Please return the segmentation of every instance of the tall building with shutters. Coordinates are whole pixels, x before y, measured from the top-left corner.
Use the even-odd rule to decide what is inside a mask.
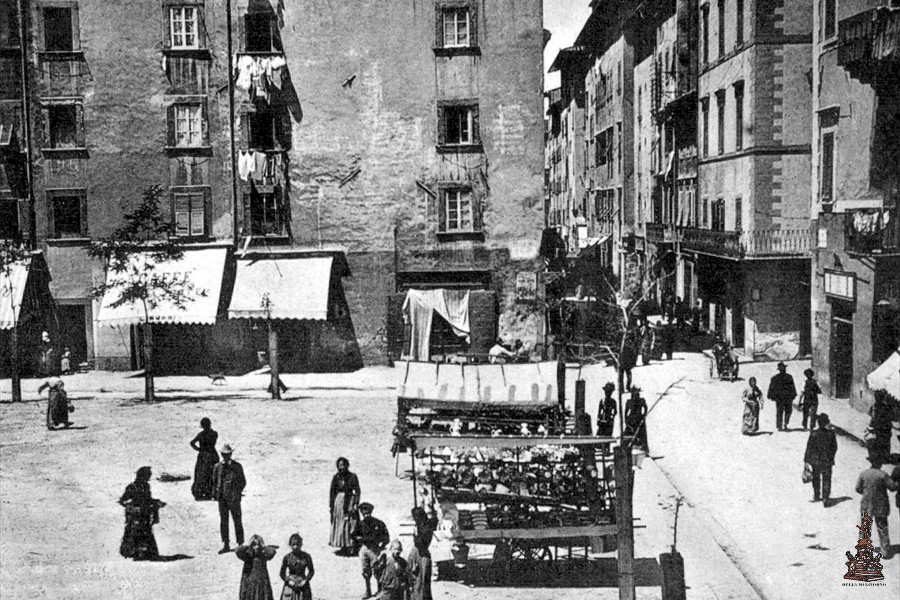
[[[446,0],[350,3],[270,0],[82,0],[14,0],[0,8],[0,136],[3,169],[0,181],[0,236],[25,240],[44,251],[59,316],[59,333],[80,357],[113,368],[134,366],[134,329],[99,326],[102,302],[91,298],[91,288],[102,279],[102,268],[87,257],[88,241],[111,232],[151,184],[165,189],[164,209],[176,234],[198,248],[230,248],[216,322],[220,335],[248,346],[259,343],[228,320],[229,266],[241,259],[331,254],[346,303],[328,304],[328,321],[304,333],[307,321],[294,319],[307,354],[330,344],[348,347],[367,365],[404,355],[409,333],[401,311],[406,290],[469,290],[471,333],[467,341],[438,319],[434,328],[435,351],[485,352],[498,333],[532,343],[540,340],[543,319],[536,304],[515,303],[515,281],[520,272],[534,273],[543,218],[542,13],[540,1]],[[352,341],[332,331],[331,318],[351,321]]]

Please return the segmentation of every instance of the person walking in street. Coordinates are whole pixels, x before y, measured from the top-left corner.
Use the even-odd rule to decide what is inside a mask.
[[[615,389],[615,385],[611,382],[607,382],[603,387],[604,397],[599,404],[598,408],[597,425],[597,436],[604,437],[609,437],[613,435],[613,430],[615,418],[617,414],[617,402],[612,395]]]
[[[220,534],[223,545],[218,554],[224,554],[231,551],[229,536],[229,514],[234,522],[235,537],[239,546],[244,544],[244,532],[242,524],[241,502],[242,494],[246,484],[243,468],[237,461],[232,460],[233,449],[230,444],[225,444],[221,451],[222,461],[216,464],[213,471],[213,499],[218,501],[218,505],[220,517]]]
[[[661,357],[667,360],[672,360],[675,343],[675,326],[671,317],[670,316],[668,322],[664,324],[661,320],[657,322],[658,334],[660,345]]]
[[[874,404],[869,408],[870,422],[867,429],[867,445],[870,457],[878,458],[883,464],[890,461],[890,440],[892,429],[893,410],[885,392],[877,390],[874,395]]]
[[[239,593],[239,600],[274,600],[271,583],[268,572],[268,563],[276,554],[278,546],[266,545],[262,537],[258,535],[252,535],[249,545],[239,544],[234,554],[244,563],[242,571]]]
[[[823,501],[826,508],[830,505],[832,470],[837,449],[837,442],[835,432],[828,428],[830,420],[827,414],[823,413],[817,416],[818,429],[814,429],[809,436],[804,457],[804,462],[810,465],[812,469],[813,502]]]
[[[432,507],[429,515],[424,507],[418,506],[410,511],[414,522],[413,539],[413,546],[407,560],[410,571],[410,600],[432,600],[431,582],[432,576],[432,560],[430,550],[430,545],[438,525],[438,521]]]
[[[43,331],[41,335],[39,363],[39,374],[44,377],[51,377],[59,374],[59,362],[57,358],[56,351],[53,345],[50,337],[47,331]]]
[[[636,386],[631,388],[631,398],[626,402],[624,419],[625,425],[624,437],[632,439],[632,444],[637,446],[643,448],[645,453],[649,455],[649,451],[646,428],[646,418],[648,411],[646,401],[640,394],[640,388]]]
[[[637,353],[640,341],[636,329],[625,332],[621,353],[619,357],[619,386],[625,385],[623,389],[630,389],[632,385],[632,369],[636,366],[637,360]]]
[[[640,343],[640,351],[642,363],[645,366],[651,363],[654,344],[656,335],[654,330],[646,319],[641,318],[639,323],[638,332]]]
[[[211,500],[213,496],[213,472],[219,460],[215,447],[218,435],[216,431],[211,428],[211,420],[205,417],[200,420],[201,431],[191,440],[190,445],[197,453],[192,486],[191,491],[196,501]]]
[[[402,544],[398,538],[390,542],[383,571],[379,581],[380,592],[378,598],[380,600],[406,600],[410,581],[409,564],[401,557],[402,549]]]
[[[869,457],[871,467],[863,471],[859,476],[856,486],[856,492],[862,495],[860,507],[860,514],[870,514],[878,530],[881,552],[885,560],[889,560],[893,555],[889,537],[888,520],[890,509],[888,490],[897,490],[897,485],[891,477],[881,469],[882,463],[878,457]]]
[[[313,562],[311,556],[302,550],[303,540],[299,533],[293,533],[288,540],[291,551],[283,559],[279,574],[285,585],[279,600],[312,600],[310,581],[315,573]]]
[[[119,551],[123,557],[138,560],[152,560],[159,557],[158,547],[152,529],[153,525],[159,522],[159,508],[164,507],[165,503],[152,497],[149,482],[152,476],[151,466],[143,466],[137,470],[134,482],[129,484],[118,501],[125,509],[126,520],[124,532]]]
[[[58,425],[62,425],[66,428],[72,427],[73,423],[69,418],[70,408],[64,382],[58,377],[52,377],[39,386],[38,390],[38,394],[42,393],[44,389],[48,389],[48,404],[46,416],[46,425],[48,430],[54,430]]]
[[[810,430],[814,429],[816,421],[816,415],[818,407],[818,400],[821,390],[817,382],[814,377],[814,371],[808,368],[803,371],[806,378],[801,396],[800,406],[803,414],[802,423],[803,430],[807,429],[807,423],[808,421]]]
[[[374,506],[370,503],[364,502],[359,505],[359,511],[362,517],[355,532],[355,538],[360,547],[359,552],[362,569],[362,575],[365,582],[365,593],[362,598],[366,599],[372,597],[372,592],[370,580],[375,573],[379,593],[381,589],[380,577],[374,571],[380,555],[390,540],[389,534],[386,525],[380,520],[372,516]]]
[[[748,386],[742,393],[744,405],[742,428],[742,434],[747,435],[758,432],[759,428],[759,414],[762,409],[764,401],[762,392],[757,385],[757,381],[755,377],[750,377],[748,381]]]
[[[779,362],[777,366],[779,372],[771,378],[767,394],[768,399],[773,400],[776,405],[776,426],[779,431],[787,430],[789,424],[792,408],[792,402],[796,398],[797,393],[793,378],[787,371],[787,365],[783,362]]]
[[[691,333],[695,335],[699,334],[701,330],[702,312],[702,304],[700,300],[697,300],[694,306],[691,310]]]
[[[349,471],[349,460],[341,456],[336,462],[337,471],[332,479],[329,496],[329,504],[331,523],[331,529],[329,545],[338,549],[337,554],[348,556],[353,554],[354,541],[351,534],[358,524],[358,506],[361,493],[357,475]]]

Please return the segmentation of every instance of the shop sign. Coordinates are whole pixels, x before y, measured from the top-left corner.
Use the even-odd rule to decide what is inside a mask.
[[[845,300],[855,301],[856,297],[856,281],[854,273],[825,269],[824,273],[825,279],[825,295]]]
[[[517,273],[516,282],[516,302],[532,302],[537,300],[537,273],[533,272],[523,271]]]

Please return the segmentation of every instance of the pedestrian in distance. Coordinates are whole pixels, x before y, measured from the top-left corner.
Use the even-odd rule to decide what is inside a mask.
[[[658,334],[660,342],[661,357],[665,358],[665,360],[672,360],[675,343],[675,337],[676,333],[674,324],[670,316],[668,322],[664,324],[660,319],[657,324]]]
[[[881,552],[885,560],[889,560],[893,555],[889,537],[888,520],[890,509],[888,490],[897,490],[897,483],[886,472],[881,469],[882,463],[878,457],[869,457],[871,466],[860,474],[856,486],[856,492],[862,495],[860,506],[860,514],[870,514],[878,530]]]
[[[821,390],[817,382],[814,377],[814,371],[808,368],[803,371],[806,378],[801,396],[800,406],[803,414],[802,423],[803,430],[807,429],[807,423],[809,423],[809,429],[814,429],[816,422],[816,415],[818,407],[818,401]]]
[[[763,407],[764,402],[762,392],[757,385],[757,381],[755,377],[750,377],[748,381],[748,386],[742,393],[744,407],[742,425],[742,435],[748,435],[758,432],[759,428],[759,414]]]
[[[700,300],[697,300],[694,307],[691,310],[691,333],[696,335],[700,333],[701,329],[702,313],[702,304]]]
[[[134,482],[128,485],[119,500],[119,504],[125,508],[125,528],[119,551],[123,557],[138,560],[152,560],[159,557],[158,547],[152,530],[153,526],[159,522],[159,508],[164,507],[165,503],[152,497],[149,482],[152,476],[151,466],[143,466],[137,470]]]
[[[399,538],[390,542],[379,584],[380,588],[379,600],[406,600],[409,589],[410,579],[409,565],[401,556],[403,548]]]
[[[878,458],[883,464],[890,462],[890,439],[892,430],[893,410],[887,395],[884,391],[875,391],[874,396],[874,404],[869,408],[870,422],[866,430],[867,445],[870,457]]]
[[[431,582],[432,576],[432,560],[430,550],[430,545],[438,525],[438,521],[432,506],[428,513],[423,506],[417,506],[411,510],[414,525],[413,536],[413,545],[407,560],[409,566],[410,580],[410,595],[409,600],[432,600]]]
[[[639,339],[637,339],[636,330],[626,332],[623,342],[621,353],[619,357],[619,386],[624,385],[624,389],[630,389],[632,385],[632,370],[636,365]]]
[[[191,440],[190,445],[198,453],[195,464],[194,475],[191,491],[196,501],[211,500],[213,496],[213,472],[219,460],[215,447],[218,435],[216,431],[211,428],[211,420],[205,416],[200,422],[201,431]]]
[[[329,496],[329,506],[331,522],[331,529],[329,545],[338,549],[337,553],[346,556],[352,556],[355,544],[352,534],[358,524],[358,507],[361,493],[358,477],[349,470],[350,463],[347,458],[341,457],[336,460],[337,471],[332,479]]]
[[[372,597],[371,578],[375,574],[379,593],[381,589],[381,572],[376,573],[376,565],[382,552],[390,540],[388,529],[382,521],[372,516],[374,506],[370,503],[364,502],[359,505],[359,511],[362,517],[354,534],[355,539],[359,545],[359,554],[362,570],[362,574],[365,584],[365,594],[361,597],[365,600]]]
[[[303,540],[299,533],[293,533],[288,540],[291,551],[283,559],[279,574],[285,585],[279,600],[312,600],[310,581],[315,573],[313,562],[311,556],[302,550]]]
[[[71,365],[71,353],[69,348],[65,346],[60,362],[60,370],[61,374],[70,374],[72,370]]]
[[[836,453],[838,448],[835,432],[828,427],[830,420],[827,414],[823,413],[817,416],[818,429],[814,429],[809,436],[803,461],[811,466],[812,472],[813,502],[823,501],[826,508],[830,505],[832,470]]]
[[[642,448],[647,455],[649,451],[646,428],[646,418],[648,411],[646,401],[640,394],[640,388],[636,386],[631,388],[631,397],[626,403],[624,410],[625,429],[624,434],[627,439],[632,439],[631,444]]]
[[[767,394],[768,399],[773,400],[776,405],[776,426],[779,431],[787,430],[788,428],[792,409],[792,402],[796,398],[797,393],[793,378],[787,371],[787,365],[783,362],[779,362],[777,368],[779,372],[771,378]]]
[[[262,537],[258,535],[252,535],[249,545],[239,544],[234,554],[243,562],[243,566],[239,592],[239,600],[274,600],[271,583],[268,572],[268,563],[276,554],[278,546],[266,545]]]
[[[70,405],[64,383],[59,377],[51,377],[40,385],[38,389],[38,394],[42,393],[44,389],[48,389],[48,406],[46,416],[46,425],[48,430],[54,430],[57,426],[62,425],[66,428],[72,427],[73,422],[69,420],[70,411],[75,409]]]
[[[598,407],[597,426],[597,436],[604,437],[609,437],[613,435],[613,430],[615,418],[617,414],[617,402],[612,395],[615,389],[615,385],[611,382],[607,382],[603,387],[604,397],[600,402]]]
[[[213,472],[213,499],[218,501],[218,505],[220,517],[220,534],[223,545],[218,554],[224,554],[231,551],[229,535],[229,515],[233,521],[236,539],[239,546],[243,545],[244,541],[241,506],[242,493],[246,485],[246,481],[242,465],[236,461],[232,460],[233,449],[230,444],[225,444],[221,450],[222,460],[215,465]]]
[[[654,329],[645,319],[641,318],[638,329],[638,333],[640,341],[640,349],[642,364],[646,366],[651,363],[653,350],[656,339],[656,335]]]

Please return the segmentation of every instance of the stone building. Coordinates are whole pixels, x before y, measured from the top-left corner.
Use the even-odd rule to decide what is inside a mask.
[[[148,185],[161,184],[167,191],[165,206],[176,232],[198,248],[228,248],[222,295],[212,330],[191,329],[192,336],[227,353],[237,344],[255,355],[261,311],[236,324],[227,315],[229,289],[241,286],[241,258],[273,261],[332,256],[331,282],[318,281],[324,299],[344,277],[337,300],[320,323],[296,316],[278,321],[288,339],[299,340],[295,356],[356,355],[349,362],[378,363],[401,353],[405,331],[400,304],[407,289],[453,288],[471,291],[471,350],[485,349],[499,331],[531,342],[540,338],[540,319],[529,306],[515,304],[516,273],[534,270],[542,222],[542,15],[539,1],[436,0],[325,5],[313,1],[225,0],[22,0],[24,39],[12,35],[19,20],[15,3],[4,2],[0,17],[0,67],[13,75],[0,84],[0,124],[30,151],[27,156],[10,148],[0,193],[4,216],[15,208],[17,227],[4,226],[3,235],[23,238],[46,253],[62,336],[100,366],[133,367],[134,328],[98,325],[102,304],[91,298],[90,290],[102,277],[102,269],[85,255],[88,240],[110,233]],[[460,343],[439,326],[434,339]],[[15,64],[24,56],[25,78]],[[169,339],[186,339],[170,331]]]
[[[812,216],[817,236],[812,262],[813,365],[825,394],[846,399],[857,408],[867,409],[874,400],[864,378],[900,346],[900,226],[898,218],[900,139],[900,63],[892,50],[900,41],[900,11],[887,2],[856,0],[824,0],[817,5],[813,30],[813,155]]]

